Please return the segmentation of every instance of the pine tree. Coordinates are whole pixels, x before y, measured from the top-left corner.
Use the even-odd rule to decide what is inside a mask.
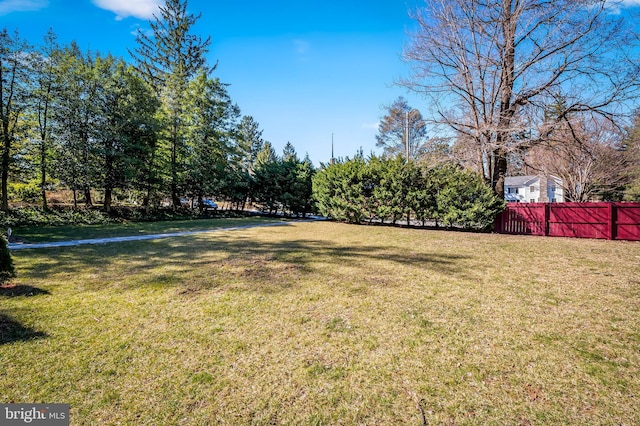
[[[21,132],[21,120],[28,106],[29,98],[29,62],[24,54],[31,49],[25,40],[21,39],[17,31],[13,36],[9,34],[6,28],[0,32],[0,180],[0,209],[5,211],[9,210],[8,197],[8,185],[9,175],[15,149],[14,143]]]
[[[113,192],[116,188],[138,187],[137,189],[145,190],[145,175],[140,172],[151,159],[151,152],[154,147],[154,134],[155,124],[154,115],[159,104],[151,91],[138,75],[120,59],[109,56],[105,59],[96,59],[96,77],[100,83],[95,98],[97,116],[94,122],[93,137],[96,142],[99,179],[104,190],[104,210],[110,212]]]
[[[200,72],[196,78],[190,83],[187,93],[185,111],[185,120],[189,123],[185,135],[186,141],[190,149],[187,158],[187,169],[185,179],[185,186],[191,195],[196,196],[201,206],[203,197],[218,194],[224,183],[225,174],[228,170],[229,157],[232,153],[232,141],[240,112],[238,107],[232,103],[224,85],[217,79],[208,78],[204,72]]]
[[[57,43],[57,35],[50,29],[44,38],[44,43],[38,52],[33,55],[32,60],[35,89],[33,93],[34,105],[34,112],[37,118],[38,137],[37,146],[37,155],[39,163],[41,201],[43,210],[48,208],[46,195],[47,175],[51,155],[52,121],[56,92],[56,69],[58,65],[60,49]]]
[[[138,46],[133,51],[129,51],[135,62],[136,68],[152,87],[154,87],[163,104],[163,122],[164,132],[169,151],[169,168],[171,195],[174,208],[180,205],[178,189],[182,183],[180,177],[184,171],[186,150],[185,143],[185,129],[187,125],[183,119],[183,110],[185,106],[185,95],[190,81],[201,70],[208,74],[216,67],[209,67],[205,56],[208,51],[211,41],[210,37],[204,39],[191,33],[191,29],[201,16],[187,13],[187,0],[165,0],[165,4],[160,7],[160,16],[156,16],[150,23],[152,32],[151,36],[139,31],[136,39]]]
[[[262,138],[262,130],[259,129],[259,124],[250,116],[244,116],[241,121],[238,127],[238,134],[237,149],[239,158],[239,162],[242,168],[247,172],[252,173],[254,169],[256,160],[258,155],[263,148],[265,142]]]
[[[75,42],[62,49],[56,79],[60,89],[57,96],[57,106],[53,114],[56,143],[55,149],[57,153],[55,173],[57,177],[74,191],[74,206],[78,205],[76,191],[81,190],[84,196],[86,206],[92,205],[91,190],[96,184],[97,167],[98,163],[96,159],[97,149],[94,134],[94,125],[97,113],[96,108],[97,92],[101,89],[97,81],[96,62],[91,53],[83,54]]]

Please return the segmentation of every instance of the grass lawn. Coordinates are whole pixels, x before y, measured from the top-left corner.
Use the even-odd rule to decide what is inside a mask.
[[[227,218],[145,222],[128,222],[116,224],[99,225],[47,226],[17,227],[12,230],[12,236],[26,243],[32,243],[66,241],[78,239],[86,239],[169,233],[184,231],[192,231],[266,223],[280,220],[276,219],[257,217],[247,217],[243,218]]]
[[[314,222],[139,242],[16,252],[14,258],[19,275],[12,287],[0,289],[0,402],[71,403],[71,424],[192,425],[230,424],[373,425],[428,424],[593,424],[640,425],[640,243],[458,233]]]

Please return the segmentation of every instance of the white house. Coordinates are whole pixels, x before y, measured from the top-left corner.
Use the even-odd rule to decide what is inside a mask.
[[[530,175],[528,176],[513,176],[505,178],[504,193],[505,200],[509,202],[564,202],[563,192],[560,179],[554,176],[544,176]]]

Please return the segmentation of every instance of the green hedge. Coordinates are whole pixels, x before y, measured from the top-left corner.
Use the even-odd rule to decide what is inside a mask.
[[[48,225],[52,226],[82,224],[86,225],[99,224],[105,224],[115,221],[110,216],[101,211],[93,209],[60,209],[46,210],[36,207],[24,207],[5,212],[0,211],[0,225],[4,228],[14,226]]]
[[[170,208],[153,208],[148,211],[142,207],[114,207],[110,213],[106,213],[98,208],[84,208],[74,209],[70,207],[57,207],[46,210],[36,207],[23,207],[4,212],[0,211],[0,228],[24,226],[52,226],[75,225],[96,225],[112,223],[120,223],[124,221],[163,221],[193,219],[217,217],[237,217],[243,215],[235,212],[223,211],[207,211],[201,212],[196,209],[181,208],[174,210]]]
[[[456,227],[467,229],[485,230],[491,228],[497,214],[504,209],[504,201],[496,197],[490,187],[484,183],[481,176],[452,164],[446,164],[430,167],[413,162],[405,163],[402,158],[384,159],[375,156],[367,160],[360,158],[328,165],[315,175],[313,181],[313,195],[318,210],[321,214],[339,221],[358,223],[374,220],[395,223],[416,220],[424,224],[428,222],[437,226]]]

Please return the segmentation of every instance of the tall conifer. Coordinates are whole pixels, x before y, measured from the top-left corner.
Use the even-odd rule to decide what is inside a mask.
[[[136,68],[155,90],[163,105],[163,123],[165,139],[168,145],[169,152],[171,197],[174,207],[180,206],[179,191],[185,156],[185,125],[182,115],[185,104],[185,95],[189,83],[202,69],[207,75],[216,68],[207,65],[206,57],[211,41],[210,36],[205,39],[190,32],[200,17],[187,12],[187,0],[165,0],[164,5],[159,7],[160,13],[150,21],[151,31],[150,36],[140,30],[137,35],[137,47],[130,53],[134,60]]]

